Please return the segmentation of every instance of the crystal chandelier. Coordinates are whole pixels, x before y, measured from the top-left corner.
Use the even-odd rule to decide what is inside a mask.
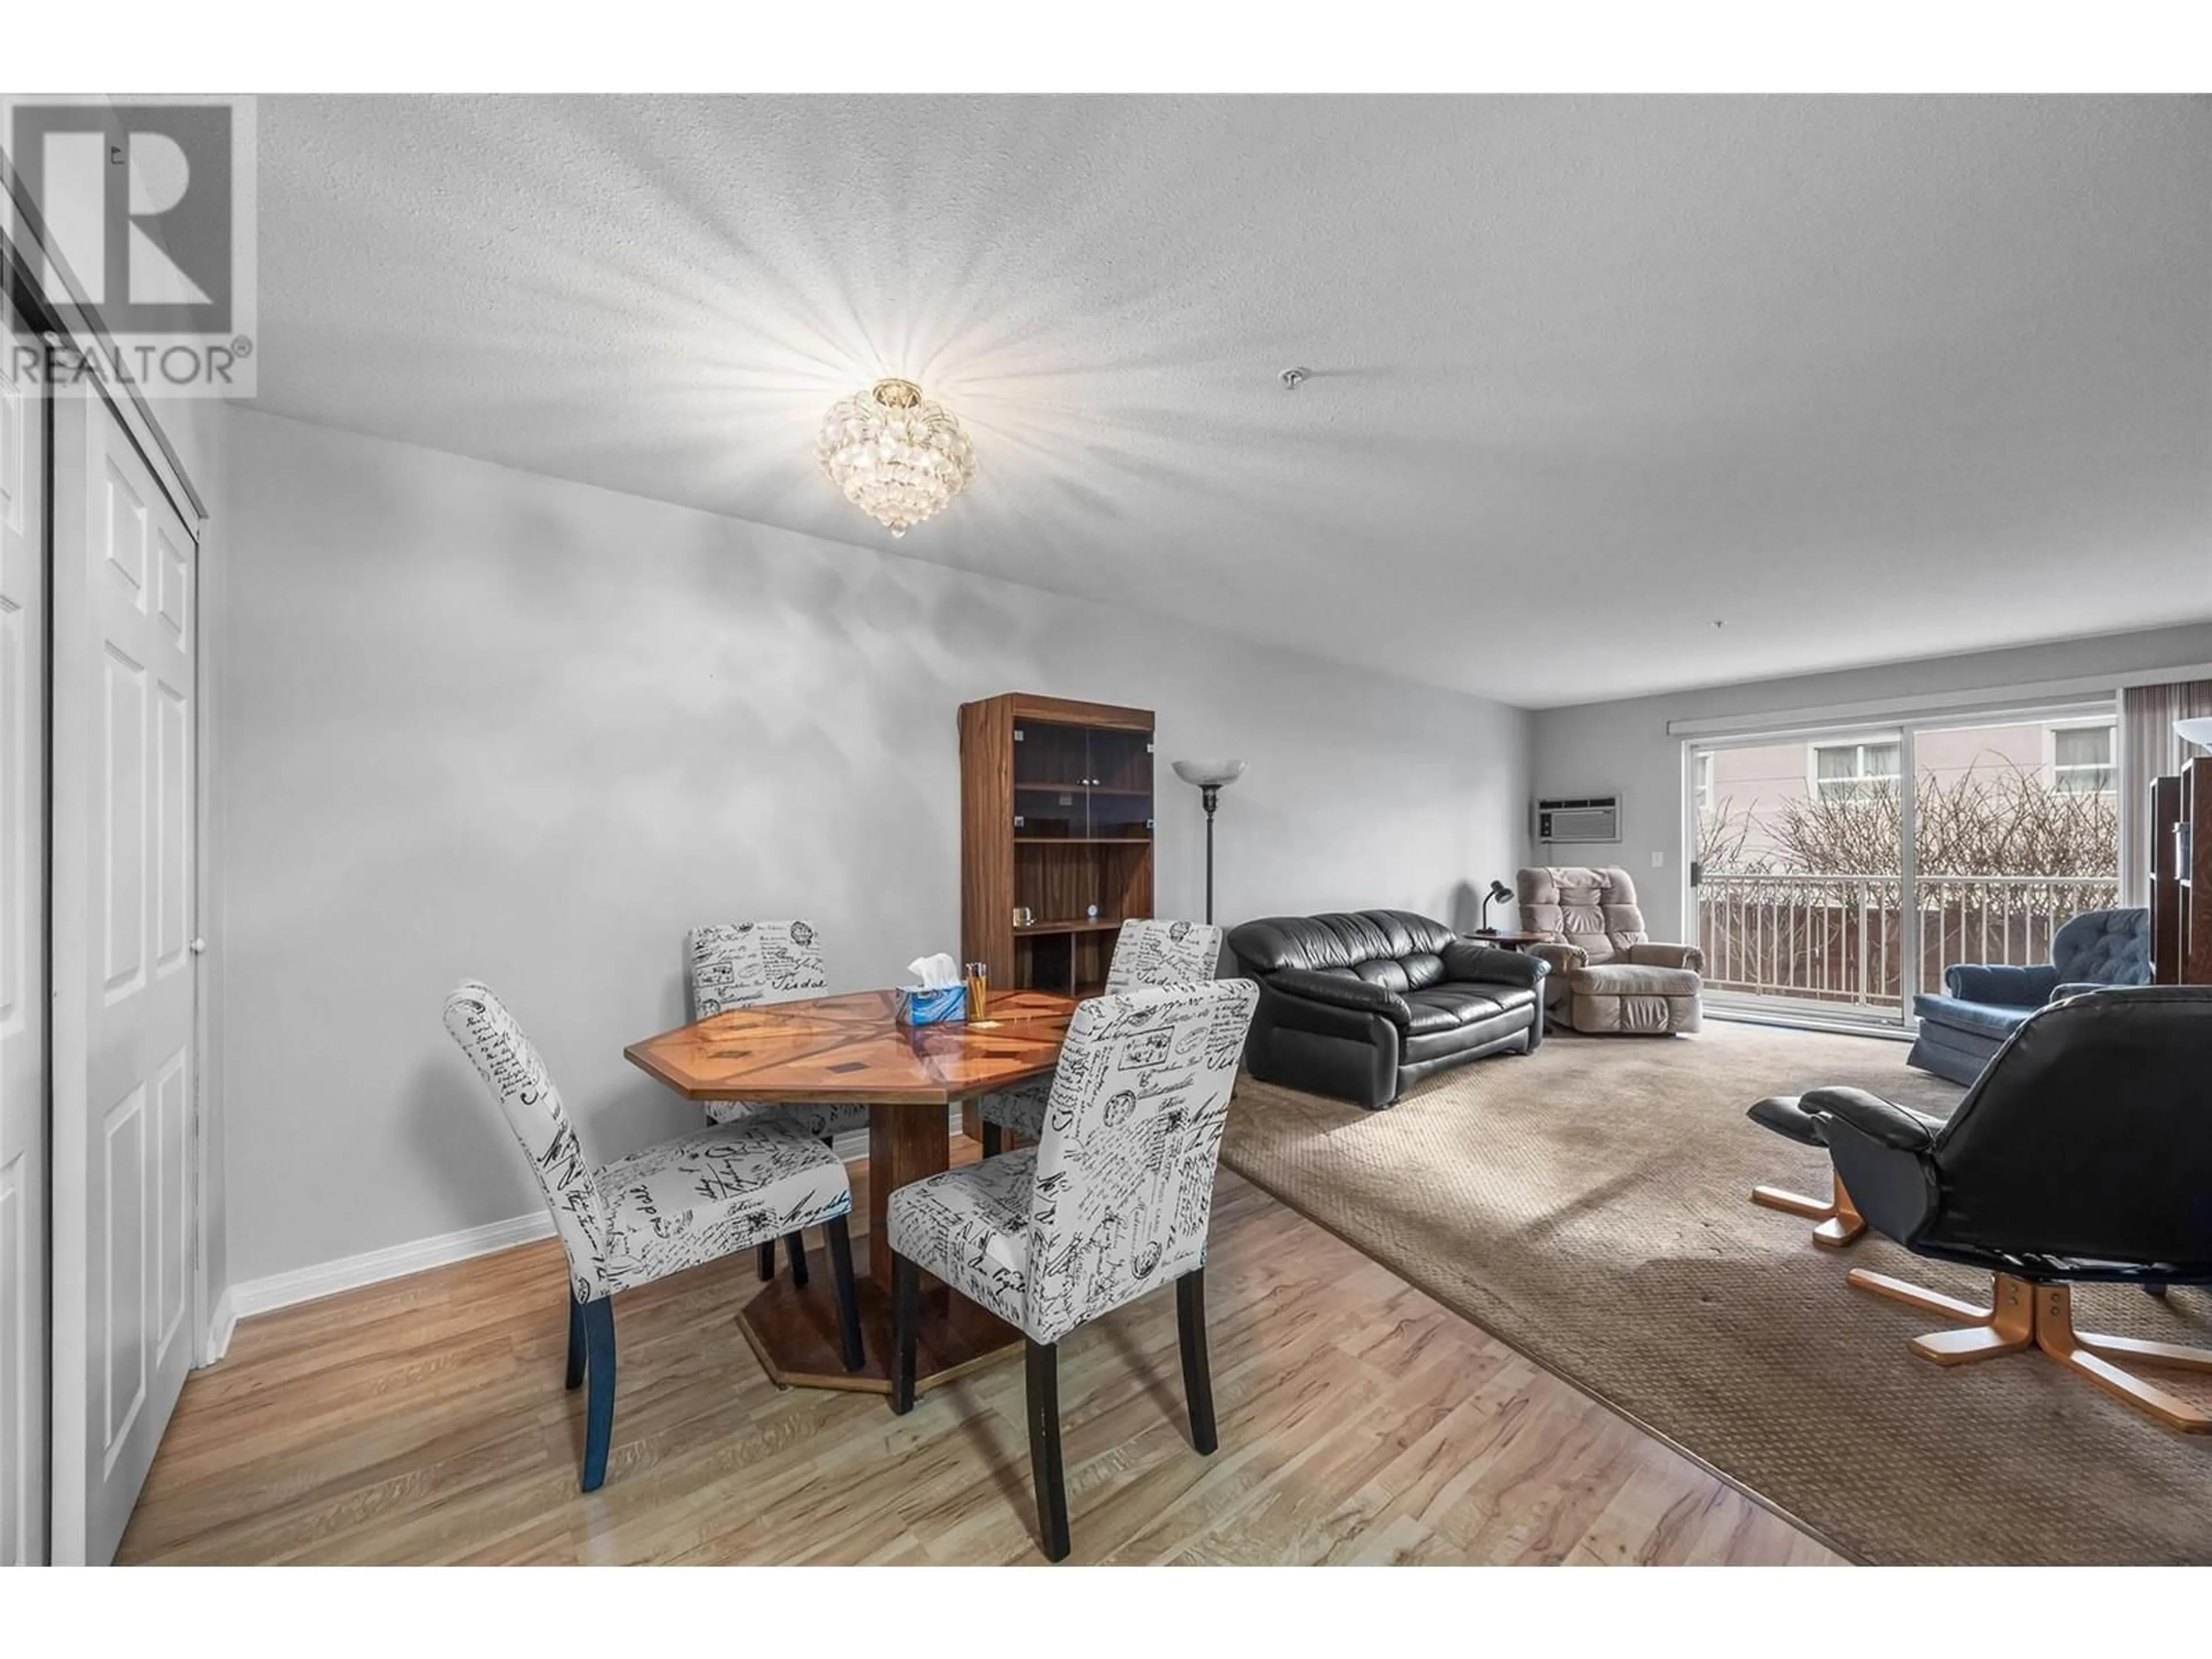
[[[923,398],[919,386],[903,379],[884,379],[868,390],[842,399],[827,411],[816,450],[823,471],[848,500],[900,538],[912,526],[938,513],[971,482],[976,465],[971,444],[956,417],[940,405]]]

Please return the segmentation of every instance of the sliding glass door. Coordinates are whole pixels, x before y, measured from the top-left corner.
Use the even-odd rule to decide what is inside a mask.
[[[1916,992],[1941,990],[1943,967],[1954,962],[2038,963],[2048,958],[2051,934],[2069,915],[2115,902],[2119,823],[2113,773],[2113,710],[2108,702],[2073,708],[1702,741],[1686,749],[1685,818],[1692,846],[1690,930],[1705,954],[1711,1000],[1770,1014],[1905,1025]]]
[[[1777,1013],[1793,1011],[1821,1018],[1898,1020],[1906,955],[1905,832],[1911,793],[1902,732],[1872,730],[1702,744],[1691,750],[1692,930],[1706,959],[1707,994],[1717,1003],[1742,1002]]]

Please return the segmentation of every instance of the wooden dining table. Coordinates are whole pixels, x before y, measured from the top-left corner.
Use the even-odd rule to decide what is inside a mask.
[[[1076,1002],[1071,997],[1030,990],[991,994],[983,1019],[908,1028],[897,1021],[897,992],[868,991],[732,1010],[629,1045],[628,1060],[691,1101],[860,1103],[869,1108],[866,1268],[856,1285],[866,1364],[860,1373],[847,1373],[841,1361],[834,1299],[824,1281],[801,1287],[783,1275],[764,1285],[738,1314],[739,1323],[770,1377],[780,1385],[890,1392],[892,1267],[885,1216],[891,1191],[951,1167],[951,1108],[975,1097],[1054,1071]],[[1022,1345],[1021,1332],[933,1280],[925,1279],[917,1352],[917,1384],[925,1387],[986,1364]]]

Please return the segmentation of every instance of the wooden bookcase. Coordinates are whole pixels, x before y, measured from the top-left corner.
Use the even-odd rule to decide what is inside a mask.
[[[2212,755],[2199,755],[2186,760],[2179,774],[2155,779],[2150,787],[2150,901],[2154,981],[2161,984],[2212,984]]]
[[[1154,717],[1152,711],[1011,692],[960,707],[958,719],[962,778],[962,943],[963,961],[987,963],[992,987],[1092,994],[1102,986],[1121,922],[1152,915],[1154,880]],[[1021,907],[1032,913],[1031,924],[1017,927],[1013,915]]]

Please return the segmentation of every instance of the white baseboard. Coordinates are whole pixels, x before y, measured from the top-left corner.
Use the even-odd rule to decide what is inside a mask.
[[[386,1248],[234,1285],[220,1299],[210,1340],[210,1360],[221,1357],[238,1320],[553,1237],[550,1215],[543,1210],[473,1228]],[[869,1146],[866,1130],[836,1136],[832,1149],[845,1162],[866,1158]],[[961,1108],[951,1107],[949,1122],[957,1133],[961,1120]]]
[[[228,1298],[240,1319],[550,1237],[553,1232],[550,1213],[541,1208],[531,1213],[462,1231],[375,1250],[233,1286]]]
[[[226,1353],[235,1329],[238,1316],[232,1291],[228,1287],[220,1293],[210,1316],[209,1328],[198,1367],[211,1365],[221,1360]]]

